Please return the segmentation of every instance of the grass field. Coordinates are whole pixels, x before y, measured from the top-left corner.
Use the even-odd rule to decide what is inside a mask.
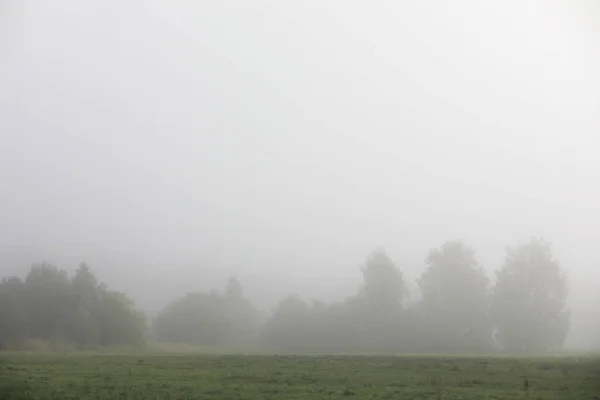
[[[500,400],[521,399],[555,399],[600,400],[600,359],[591,357],[553,358],[477,358],[385,356],[248,356],[234,355],[180,356],[64,355],[0,354],[0,399],[283,399],[341,399],[345,398],[366,399],[496,399]]]

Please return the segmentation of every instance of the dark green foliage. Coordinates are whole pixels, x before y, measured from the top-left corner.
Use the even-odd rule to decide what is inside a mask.
[[[290,356],[82,356],[28,356],[8,355],[6,362],[16,367],[9,369],[0,364],[0,399],[62,400],[77,399],[287,399],[377,399],[520,400],[525,398],[537,400],[594,400],[600,393],[600,360],[594,357],[538,359],[430,357]]]
[[[143,342],[146,329],[145,318],[142,313],[134,309],[132,302],[123,294],[110,291],[103,285],[99,283],[89,267],[83,264],[77,270],[74,277],[70,280],[67,273],[49,264],[33,265],[24,282],[17,278],[4,279],[0,284],[0,343],[5,347],[15,347],[30,339],[38,339],[48,341],[62,341],[78,345],[113,344],[139,344]]]

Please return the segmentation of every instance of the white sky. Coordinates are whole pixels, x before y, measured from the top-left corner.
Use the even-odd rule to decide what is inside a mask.
[[[69,268],[86,259],[109,284],[127,290],[148,309],[154,310],[180,292],[221,286],[230,274],[238,274],[250,296],[265,307],[291,290],[331,301],[352,293],[359,281],[358,265],[374,246],[384,245],[410,279],[418,277],[427,250],[453,238],[472,244],[490,272],[500,266],[505,247],[539,234],[550,240],[571,278],[575,312],[573,341],[584,343],[594,314],[600,313],[597,231],[600,221],[600,137],[600,8],[595,1],[432,1],[196,1],[60,1],[4,0],[0,9],[0,272],[21,274],[30,263],[44,258]]]

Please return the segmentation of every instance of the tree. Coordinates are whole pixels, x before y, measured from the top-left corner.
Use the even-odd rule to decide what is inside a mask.
[[[450,241],[443,244],[440,248],[431,250],[426,259],[426,268],[418,281],[422,296],[418,309],[421,319],[422,340],[428,343],[432,350],[439,351],[482,351],[491,345],[491,327],[488,316],[488,280],[483,269],[477,261],[471,248],[459,241]]]
[[[402,274],[389,257],[383,248],[378,248],[368,256],[364,265],[361,269],[364,281],[361,292],[361,296],[370,312],[383,312],[395,309],[402,308],[402,303],[405,299],[407,294],[405,285]]]
[[[320,345],[319,350],[325,352],[340,352],[344,353],[361,351],[365,346],[363,327],[357,322],[358,310],[356,297],[349,298],[342,302],[334,303],[327,306],[312,307],[319,327],[318,336],[312,339],[315,343],[317,338]]]
[[[101,285],[97,278],[88,265],[82,262],[74,274],[76,275],[72,278],[71,283],[74,293],[80,301],[88,305],[90,305],[97,301],[101,291],[105,289],[104,285]]]
[[[63,285],[68,283],[68,275],[65,270],[59,269],[55,266],[45,262],[40,263],[31,265],[30,271],[27,275],[25,279],[25,283],[30,284],[46,284],[50,283]]]
[[[58,339],[65,339],[68,334],[67,330],[71,323],[70,319],[77,306],[71,291],[68,275],[65,271],[47,263],[33,264],[25,280],[23,297],[28,318],[28,330],[31,337],[45,340]]]
[[[534,238],[527,243],[508,249],[504,264],[497,273],[497,279],[492,299],[492,314],[497,332],[496,337],[502,347],[508,352],[542,353],[561,348],[568,334],[570,312],[565,308],[568,291],[566,277],[557,260],[553,257],[550,244],[543,240]]]
[[[223,323],[218,312],[218,297],[214,295],[202,293],[186,293],[183,297],[169,303],[159,314],[153,324],[153,331],[157,339],[162,341],[212,346],[220,344]]]
[[[104,345],[140,345],[144,343],[147,331],[146,317],[144,313],[136,309],[134,303],[125,293],[108,290],[107,286],[99,281],[88,265],[82,263],[76,271],[75,275],[71,281],[71,289],[77,305],[72,315],[71,336],[73,340],[80,344],[97,343]]]
[[[105,287],[101,285],[89,266],[82,262],[76,271],[74,276],[71,281],[71,289],[77,305],[72,318],[71,335],[74,341],[79,344],[98,343],[100,333],[98,324],[98,320],[100,312],[100,305],[101,296],[105,291]]]
[[[254,338],[255,331],[256,312],[248,300],[244,298],[241,284],[235,278],[231,278],[227,283],[224,294],[216,292],[210,293],[188,293],[181,298],[172,302],[160,312],[153,325],[153,332],[158,340],[177,342],[208,346],[235,346],[246,344]]]
[[[322,352],[375,351],[397,351],[405,328],[403,324],[403,303],[407,293],[402,274],[383,249],[379,248],[370,253],[361,269],[364,280],[358,295],[349,298],[344,302],[328,305],[316,301],[311,306],[297,296],[289,296],[279,302],[265,328],[263,338],[267,346],[278,350]]]
[[[308,304],[296,295],[290,295],[280,301],[274,310],[270,320],[266,324],[263,334],[263,339],[266,346],[277,350],[298,351],[306,351],[310,349],[311,345],[309,335],[312,327],[309,323],[309,316],[310,310]]]
[[[95,317],[99,328],[99,343],[103,345],[120,345],[124,344],[139,345],[145,343],[147,327],[145,314],[134,307],[134,303],[123,293],[115,291],[105,291],[101,293]]]
[[[243,290],[241,285],[239,281],[235,277],[231,277],[228,281],[225,290],[225,295],[229,298],[234,299],[238,299],[242,298],[243,294]]]
[[[224,339],[228,345],[239,346],[248,345],[255,337],[257,333],[257,328],[256,323],[258,314],[248,299],[244,297],[242,286],[235,276],[229,279],[226,286],[222,304],[223,312],[226,322],[225,332],[226,336]]]
[[[89,267],[84,264],[80,266],[71,281],[65,271],[46,263],[34,264],[23,282],[17,278],[4,279],[0,283],[0,344],[14,344],[30,339],[38,339],[50,341],[60,340],[79,345],[96,344],[141,344],[144,339],[146,326],[144,314],[134,308],[133,302],[122,293],[111,291],[103,284],[99,282]]]
[[[0,350],[23,340],[27,334],[27,323],[25,311],[23,308],[22,295],[21,297],[23,282],[17,277],[0,280]]]

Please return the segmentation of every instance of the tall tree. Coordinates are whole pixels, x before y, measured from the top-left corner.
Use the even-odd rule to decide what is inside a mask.
[[[103,288],[89,266],[82,262],[76,271],[74,276],[71,281],[71,287],[77,306],[72,318],[71,334],[74,341],[80,344],[98,343],[100,334],[98,325],[98,321],[100,314],[100,302],[101,296],[104,291]]]
[[[222,307],[222,311],[225,317],[227,326],[226,329],[226,337],[224,338],[229,345],[239,346],[246,345],[254,339],[257,332],[256,331],[257,312],[248,299],[244,297],[242,284],[235,277],[231,277],[228,281],[225,290]]]
[[[568,333],[570,312],[565,308],[568,291],[566,277],[557,260],[553,257],[550,244],[543,240],[534,238],[527,243],[508,249],[504,264],[497,274],[497,279],[492,299],[492,312],[497,332],[496,337],[500,344],[506,351],[514,352],[541,353],[561,348]]]
[[[53,265],[47,263],[33,264],[25,280],[25,284],[23,288],[26,292],[24,295],[26,311],[28,316],[28,326],[29,334],[33,337],[46,340],[61,338],[65,338],[68,334],[71,318],[76,307],[67,273]]]
[[[404,332],[404,327],[402,322],[403,302],[407,296],[407,290],[402,273],[392,261],[383,248],[377,248],[368,256],[362,269],[363,283],[358,299],[356,318],[360,329],[364,349],[368,351],[393,351],[398,350],[396,346]]]
[[[426,268],[418,281],[422,296],[419,308],[422,319],[423,340],[429,342],[432,349],[436,346],[440,347],[435,351],[481,351],[491,344],[491,326],[488,315],[488,280],[483,269],[477,261],[471,248],[459,241],[450,241],[443,244],[440,248],[431,250],[426,259]]]
[[[367,258],[364,265],[361,269],[363,277],[363,284],[361,292],[361,296],[364,300],[369,311],[386,312],[384,311],[396,310],[402,307],[402,303],[405,299],[407,294],[402,272],[396,266],[392,261],[383,248],[376,248]]]
[[[13,345],[23,340],[27,335],[27,326],[26,313],[23,304],[23,282],[18,278],[15,277],[11,278],[6,278],[0,281],[0,349]]]
[[[242,298],[243,294],[243,290],[242,286],[236,277],[231,277],[228,281],[225,290],[225,295],[229,298],[234,299],[238,299]]]

